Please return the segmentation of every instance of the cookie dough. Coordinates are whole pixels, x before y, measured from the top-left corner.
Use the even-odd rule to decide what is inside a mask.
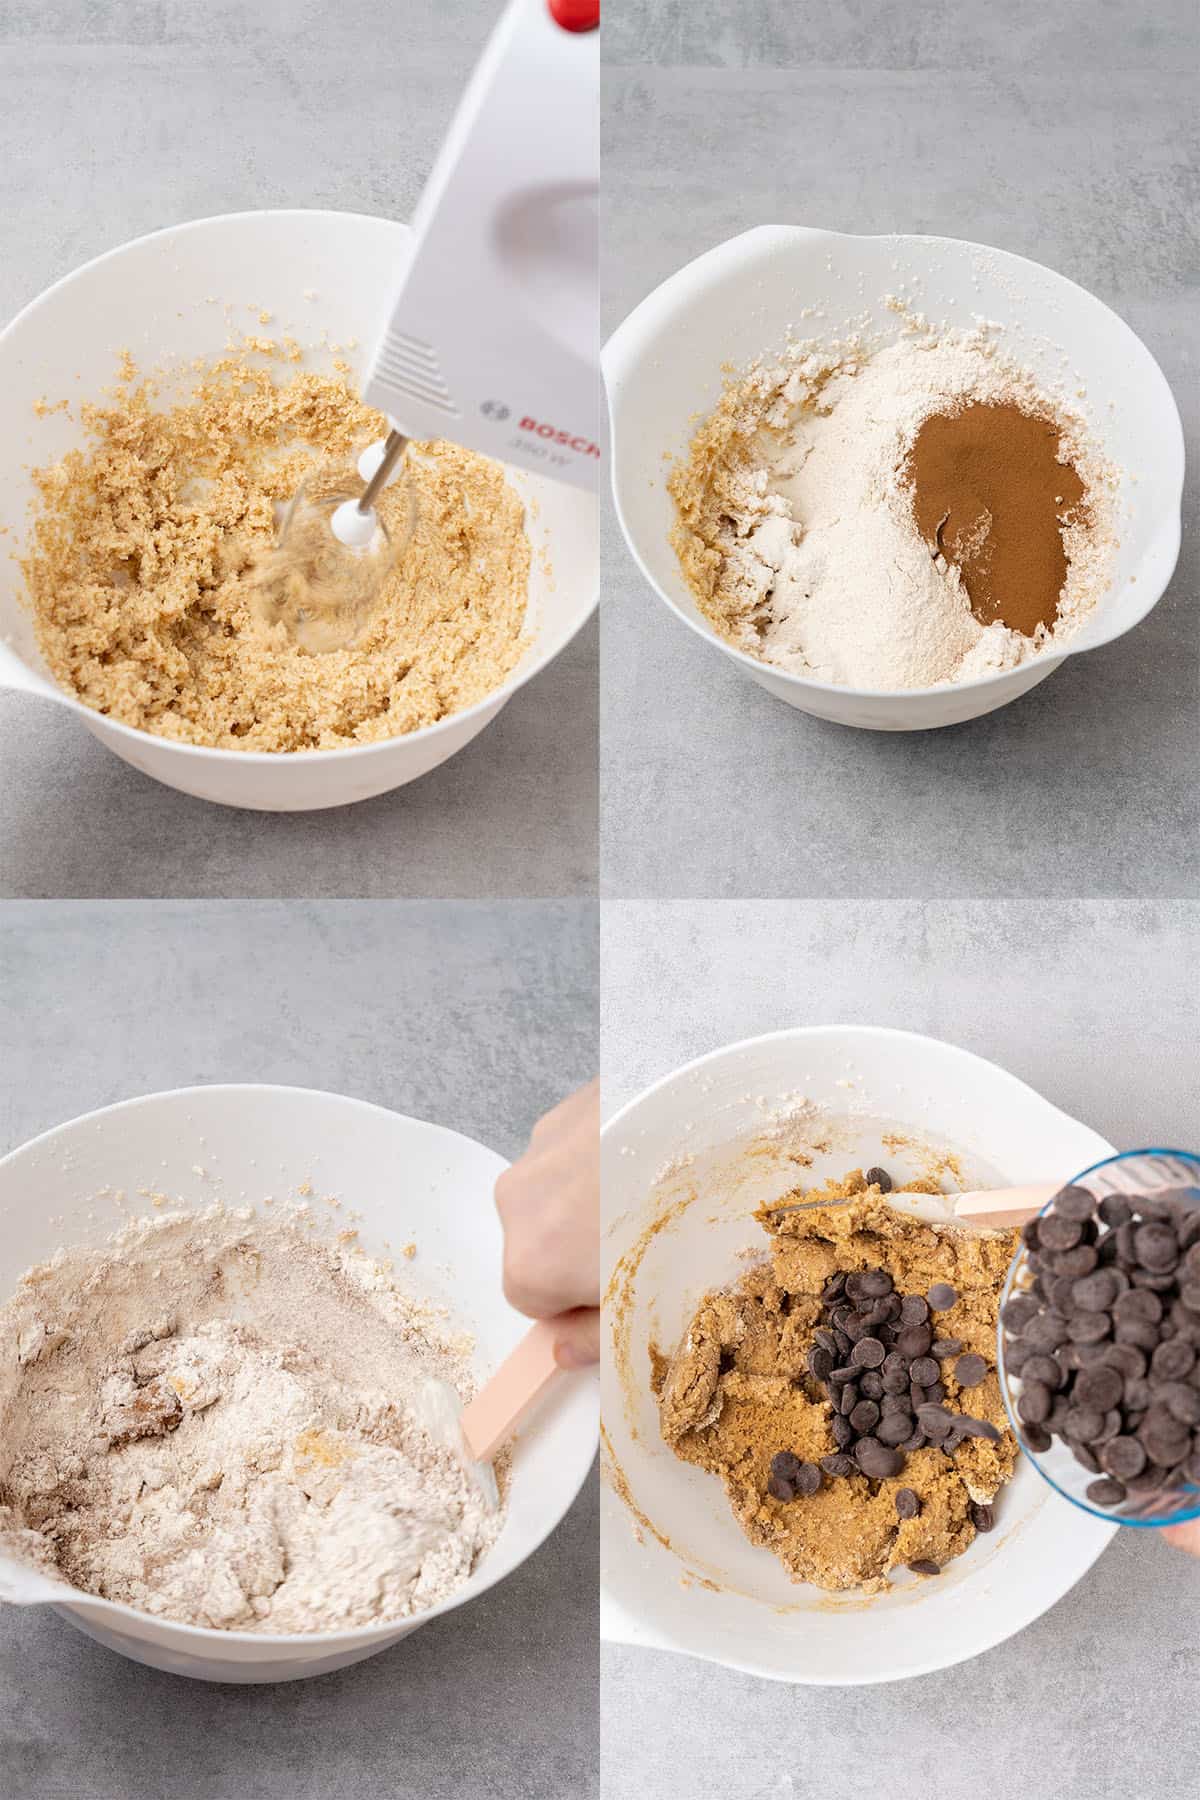
[[[498,464],[447,442],[411,446],[403,476],[416,491],[416,526],[352,644],[313,656],[255,602],[254,571],[276,534],[275,504],[289,500],[303,478],[361,491],[353,458],[387,428],[381,416],[361,404],[346,378],[298,369],[299,348],[257,341],[199,371],[187,399],[164,405],[125,359],[121,382],[107,404],[82,408],[85,444],[34,476],[37,497],[23,570],[39,644],[54,679],[88,706],[135,729],[194,745],[273,752],[339,748],[404,735],[477,703],[504,681],[523,655],[530,558],[522,504]],[[407,507],[397,486],[384,491],[378,510],[388,529],[407,530]]]
[[[833,1590],[881,1591],[893,1569],[924,1563],[940,1567],[966,1549],[977,1534],[971,1507],[989,1503],[1013,1472],[1018,1447],[1009,1429],[994,1368],[998,1302],[1017,1235],[930,1225],[896,1208],[857,1170],[819,1190],[787,1196],[807,1208],[790,1212],[764,1210],[756,1215],[771,1239],[771,1261],[754,1266],[733,1286],[706,1294],[673,1358],[650,1352],[662,1434],[678,1456],[719,1476],[746,1536],[777,1554],[793,1579]],[[998,1442],[971,1437],[949,1455],[930,1444],[910,1452],[896,1477],[875,1482],[858,1473],[822,1480],[817,1492],[781,1503],[768,1492],[772,1459],[783,1450],[810,1464],[835,1451],[831,1407],[806,1362],[822,1315],[820,1292],[835,1271],[887,1270],[900,1293],[926,1295],[939,1282],[955,1290],[954,1303],[936,1316],[937,1336],[961,1340],[961,1354],[982,1357],[987,1374],[965,1394],[950,1357],[941,1364],[947,1407],[987,1421],[1001,1432]],[[915,1491],[920,1512],[901,1519],[895,1500],[902,1489]],[[933,1183],[916,1182],[903,1192],[937,1192]]]

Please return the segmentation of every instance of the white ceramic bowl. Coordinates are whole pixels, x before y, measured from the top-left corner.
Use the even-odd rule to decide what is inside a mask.
[[[141,367],[222,353],[231,330],[279,335],[290,330],[307,351],[306,367],[330,367],[334,352],[318,347],[322,333],[343,347],[347,361],[360,368],[374,343],[412,240],[408,227],[385,219],[335,212],[288,210],[232,214],[173,227],[123,245],[79,269],[42,294],[0,334],[0,384],[5,396],[7,427],[0,456],[6,548],[20,552],[33,491],[28,470],[54,460],[81,439],[79,427],[60,413],[36,419],[36,402],[95,398],[115,379],[117,351],[128,347]],[[521,663],[494,694],[438,723],[396,739],[338,750],[279,754],[211,749],[172,742],[109,720],[62,691],[44,669],[15,561],[0,558],[0,684],[41,695],[71,709],[95,736],[123,759],[164,784],[217,803],[271,811],[308,810],[360,800],[405,784],[435,768],[473,739],[517,691],[563,649],[591,614],[598,595],[595,498],[565,485],[509,468],[509,479],[528,504],[527,527],[533,548],[528,614],[533,640]],[[257,322],[260,307],[274,315],[269,326]]]
[[[501,1235],[491,1194],[504,1159],[458,1133],[351,1099],[298,1088],[214,1085],[152,1095],[91,1113],[38,1137],[0,1160],[0,1297],[7,1298],[21,1273],[62,1243],[102,1242],[130,1214],[152,1210],[138,1189],[152,1188],[193,1204],[254,1204],[270,1194],[282,1201],[309,1180],[316,1195],[335,1194],[343,1203],[329,1220],[340,1229],[353,1208],[364,1249],[379,1256],[412,1240],[419,1246],[413,1262],[401,1262],[402,1280],[420,1295],[449,1307],[475,1335],[474,1367],[483,1376],[512,1348],[529,1324],[502,1299]],[[28,1576],[0,1559],[0,1598],[51,1604],[83,1632],[138,1662],[201,1679],[240,1683],[274,1682],[318,1675],[368,1657],[494,1586],[529,1557],[564,1516],[587,1476],[596,1449],[595,1384],[588,1376],[562,1376],[516,1440],[508,1515],[500,1537],[469,1582],[446,1601],[415,1617],[347,1631],[286,1635],[215,1631],[174,1623]],[[125,1190],[127,1212],[97,1195],[100,1189]]]
[[[602,1501],[602,1633],[608,1639],[691,1654],[759,1675],[798,1683],[846,1685],[886,1681],[943,1668],[981,1652],[1034,1621],[1085,1573],[1118,1527],[1086,1516],[1053,1492],[1024,1460],[997,1503],[997,1527],[934,1580],[906,1576],[880,1597],[834,1595],[791,1582],[775,1557],[745,1540],[716,1478],[677,1459],[660,1438],[648,1377],[647,1341],[672,1350],[702,1292],[735,1276],[739,1249],[767,1242],[748,1214],[760,1201],[859,1166],[883,1165],[898,1181],[929,1171],[931,1154],[954,1152],[964,1186],[987,1186],[1067,1176],[1110,1152],[1110,1145],[1001,1069],[951,1045],[901,1031],[829,1026],[780,1032],[720,1049],[658,1082],[607,1123],[601,1139],[605,1277],[647,1245],[632,1281],[619,1281],[624,1303],[608,1304],[601,1392],[608,1471]],[[771,1108],[788,1108],[801,1095],[820,1105],[827,1147],[807,1170],[788,1160],[793,1138],[770,1119]],[[889,1132],[911,1141],[909,1148],[884,1141]],[[935,1200],[914,1210],[939,1217]]]
[[[612,465],[616,508],[631,552],[651,586],[675,613],[773,695],[814,716],[874,730],[912,730],[951,725],[996,709],[1048,677],[1064,658],[1123,635],[1146,615],[1164,591],[1178,559],[1184,457],[1182,430],[1170,388],[1150,353],[1124,322],[1094,296],[1049,269],[1014,255],[950,238],[897,235],[862,237],[796,227],[763,226],[727,241],[682,268],[643,300],[613,334],[602,355],[612,423]],[[675,510],[665,485],[664,453],[682,457],[698,421],[720,396],[725,364],[743,367],[757,356],[783,347],[790,335],[809,336],[864,314],[884,333],[896,324],[884,301],[906,284],[917,308],[933,320],[968,329],[982,316],[1001,325],[1000,346],[1050,384],[1069,374],[1085,394],[1076,400],[1106,452],[1127,474],[1120,491],[1120,544],[1112,587],[1066,653],[1036,658],[1010,671],[918,690],[881,692],[828,684],[772,668],[720,639],[694,602],[669,540]],[[806,305],[823,309],[823,319],[800,318]]]

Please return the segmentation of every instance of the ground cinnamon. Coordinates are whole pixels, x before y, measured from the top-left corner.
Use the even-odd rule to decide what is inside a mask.
[[[920,426],[903,473],[912,486],[914,519],[930,550],[958,568],[976,619],[985,626],[998,622],[1027,636],[1054,625],[1067,571],[1064,526],[1079,516],[1085,488],[1073,464],[1060,460],[1061,434],[1054,421],[1026,413],[1013,403],[972,403],[956,413],[932,415]]]

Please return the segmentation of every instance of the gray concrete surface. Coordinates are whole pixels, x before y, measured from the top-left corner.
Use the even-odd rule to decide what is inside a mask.
[[[1146,1141],[1200,1147],[1200,1086],[1195,1055],[1200,997],[1185,975],[1200,960],[1200,906],[1177,901],[1041,900],[1034,902],[847,902],[605,903],[602,931],[604,1105],[610,1112],[686,1060],[735,1039],[797,1024],[868,1023],[928,1031],[993,1059],[1123,1147]],[[681,1657],[615,1646],[601,1650],[604,1800],[672,1800],[679,1794],[720,1794],[730,1800],[814,1800],[881,1781],[900,1795],[928,1793],[960,1800],[991,1792],[1037,1800],[1165,1800],[1193,1788],[1200,1734],[1194,1706],[1200,1670],[1200,1565],[1146,1534],[1126,1529],[1067,1598],[1016,1638],[946,1673],[873,1688],[789,1688]]]
[[[330,1088],[441,1121],[515,1156],[536,1116],[595,1071],[596,908],[588,904],[161,903],[6,903],[0,916],[0,1152],[83,1110],[144,1091],[194,1082],[261,1079]],[[0,1608],[0,1792],[9,1800],[378,1800],[586,1800],[596,1792],[596,1484],[590,1480],[568,1517],[542,1549],[499,1587],[372,1660],[315,1681],[255,1689],[194,1683],[141,1668],[100,1647],[48,1612]]]
[[[647,291],[691,257],[757,222],[802,222],[862,233],[913,231],[973,238],[1045,262],[1100,295],[1144,338],[1173,384],[1194,459],[1200,422],[1195,361],[1199,139],[1194,99],[1200,44],[1195,7],[1172,0],[1145,10],[1083,1],[901,6],[870,0],[847,6],[629,0],[608,10],[604,116],[604,316],[610,330]],[[1029,696],[990,717],[951,730],[903,737],[855,732],[808,718],[768,696],[674,619],[643,582],[608,521],[602,667],[602,891],[615,895],[856,895],[881,878],[891,893],[1018,896],[1027,892],[1188,895],[1200,874],[1196,483],[1187,492],[1185,551],[1170,591],[1133,635],[1070,662]]]
[[[498,0],[408,0],[400,7],[383,0],[270,0],[266,3],[111,0],[14,0],[0,8],[0,199],[6,251],[0,270],[0,319],[6,320],[47,285],[95,255],[139,234],[192,218],[243,208],[316,205],[409,218],[440,139],[498,8]],[[593,626],[514,700],[478,741],[424,781],[356,808],[282,818],[232,813],[177,795],[118,763],[61,710],[42,701],[0,693],[0,896],[563,895],[592,893],[596,878],[596,633]]]

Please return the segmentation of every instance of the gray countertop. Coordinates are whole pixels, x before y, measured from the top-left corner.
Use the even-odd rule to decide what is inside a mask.
[[[1145,11],[1085,0],[901,7],[874,0],[843,8],[625,0],[608,11],[604,127],[604,319],[609,330],[659,281],[700,252],[758,222],[808,223],[853,233],[922,232],[979,240],[1042,261],[1101,296],[1143,337],[1173,386],[1194,458],[1200,421],[1195,364],[1198,144],[1194,89],[1200,42],[1195,7],[1173,0]],[[903,735],[857,732],[807,717],[769,696],[671,615],[636,571],[613,520],[607,521],[602,679],[602,891],[615,895],[862,894],[881,856],[889,892],[967,895],[1194,893],[1200,870],[1196,482],[1186,494],[1184,555],[1167,595],[1132,635],[1069,662],[1028,696],[986,718],[943,731]]]
[[[794,1025],[840,1023],[890,1025],[938,1035],[992,1059],[1124,1148],[1147,1142],[1200,1147],[1200,1091],[1195,1054],[1200,998],[1183,973],[1200,963],[1200,908],[1179,901],[857,902],[606,902],[603,922],[605,1108],[610,1111],[692,1057],[736,1039]],[[991,1651],[946,1673],[879,1687],[824,1689],[782,1686],[682,1657],[613,1645],[601,1651],[605,1793],[626,1800],[671,1800],[677,1794],[721,1794],[732,1800],[810,1800],[859,1785],[874,1754],[899,1793],[939,1793],[952,1800],[991,1790],[1032,1800],[1106,1800],[1128,1794],[1163,1800],[1195,1786],[1200,1565],[1145,1533],[1125,1529],[1073,1591],[1033,1626]]]
[[[49,1126],[122,1097],[195,1082],[255,1080],[315,1086],[371,1100],[463,1130],[511,1158],[520,1152],[534,1118],[595,1072],[596,908],[585,903],[164,903],[9,903],[0,908],[0,1068],[26,1071],[0,1088],[0,1154]],[[584,1800],[596,1790],[596,1482],[589,1481],[566,1519],[544,1546],[503,1584],[371,1660],[314,1681],[265,1687],[208,1686],[144,1669],[93,1643],[47,1611],[0,1607],[0,1795],[22,1800],[264,1800]]]
[[[0,267],[0,320],[5,321],[49,284],[88,259],[137,235],[185,220],[245,208],[315,206],[409,218],[457,99],[499,8],[498,1],[350,0],[328,7],[299,1],[136,4],[126,0],[17,0],[0,15],[0,190],[7,252]],[[231,812],[178,794],[123,766],[63,710],[42,700],[0,692],[0,896],[324,896],[589,894],[596,882],[596,630],[594,622],[471,746],[429,777],[372,801],[320,814],[271,815]]]

